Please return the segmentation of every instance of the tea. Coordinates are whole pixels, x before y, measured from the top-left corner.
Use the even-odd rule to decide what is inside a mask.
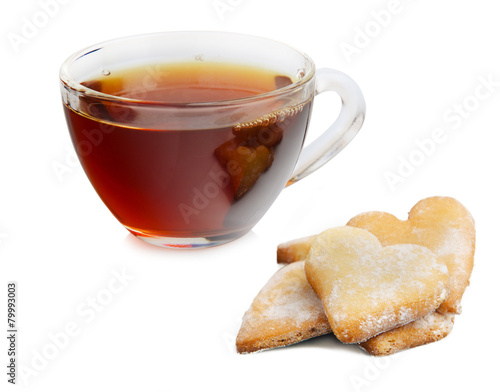
[[[105,94],[126,98],[118,110],[110,96],[81,98],[81,105],[89,110],[77,112],[65,105],[65,112],[72,139],[86,173],[100,197],[120,222],[135,235],[145,237],[149,236],[222,239],[237,228],[242,232],[249,231],[267,210],[288,180],[303,143],[311,107],[311,100],[283,106],[276,97],[273,105],[250,121],[228,123],[227,112],[211,107],[213,121],[200,124],[200,118],[194,116],[183,120],[192,125],[187,128],[178,124],[184,109],[194,102],[203,110],[203,102],[235,100],[269,92],[293,83],[292,78],[269,70],[240,65],[199,62],[155,64],[115,71],[103,69],[101,76],[82,82],[82,85]],[[167,107],[175,116],[162,115],[153,109],[158,106]],[[139,105],[127,107],[127,98],[133,103],[139,100],[145,103],[143,110]],[[143,125],[138,128],[138,119]]]

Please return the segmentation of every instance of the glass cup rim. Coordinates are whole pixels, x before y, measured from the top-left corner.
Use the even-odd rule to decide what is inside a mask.
[[[174,107],[190,107],[223,106],[248,103],[272,97],[276,97],[293,91],[304,85],[312,79],[316,70],[315,65],[311,58],[306,54],[289,45],[270,38],[253,35],[229,32],[217,31],[168,31],[164,32],[140,34],[121,37],[100,42],[82,49],[69,56],[63,63],[60,69],[59,74],[60,81],[67,87],[77,93],[96,98],[134,104]],[[285,47],[294,51],[303,57],[308,66],[305,75],[301,78],[293,83],[284,87],[267,92],[246,97],[227,100],[221,100],[202,102],[170,103],[168,102],[144,100],[124,97],[103,93],[89,88],[76,81],[70,74],[69,69],[72,63],[80,58],[93,52],[107,45],[134,38],[175,35],[176,34],[191,34],[196,35],[217,34],[229,36],[262,39]]]

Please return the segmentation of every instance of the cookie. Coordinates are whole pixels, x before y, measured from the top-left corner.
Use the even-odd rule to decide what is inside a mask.
[[[369,212],[360,214],[350,220],[347,225],[368,230],[376,236],[384,246],[408,243],[425,246],[446,263],[450,276],[450,293],[448,297],[439,308],[438,312],[457,314],[461,312],[461,299],[468,284],[473,267],[473,263],[475,248],[475,226],[473,218],[466,208],[455,199],[447,197],[431,197],[420,201],[412,208],[407,221],[402,221],[390,214],[382,212]]]
[[[313,235],[286,242],[278,245],[277,252],[277,263],[285,263],[287,264],[298,261],[305,260],[311,246],[316,236]]]
[[[400,327],[391,330],[378,335],[358,345],[371,355],[380,356],[393,354],[403,350],[423,345],[441,340],[451,332],[454,324],[454,315],[450,314],[441,314],[438,312],[432,312],[431,314]]]
[[[376,335],[403,325],[425,316],[435,310],[449,295],[447,266],[428,249],[422,246],[408,244],[383,247],[377,237],[366,230],[346,226],[327,230],[316,237],[306,258],[305,269],[307,280],[322,302],[329,322],[333,332],[339,340],[345,343],[361,343]]]
[[[304,261],[285,266],[275,273],[258,294],[243,318],[242,324],[236,340],[237,353],[248,353],[266,349],[290,345],[314,337],[330,333],[331,329],[322,306],[321,302],[312,289],[306,279],[304,268]]]

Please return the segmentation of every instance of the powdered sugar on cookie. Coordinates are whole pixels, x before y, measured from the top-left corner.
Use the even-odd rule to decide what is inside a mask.
[[[277,320],[286,321],[297,326],[310,319],[321,315],[322,311],[321,302],[309,285],[305,284],[303,272],[304,262],[301,262],[292,268],[283,268],[275,274],[261,291],[257,300],[256,306],[259,310],[263,322],[271,322]],[[275,295],[278,290],[280,295]],[[286,286],[282,282],[287,282]]]

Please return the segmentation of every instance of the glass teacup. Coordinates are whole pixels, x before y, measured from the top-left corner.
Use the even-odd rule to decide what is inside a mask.
[[[317,70],[308,56],[286,45],[268,39],[229,33],[205,32],[167,32],[119,39],[95,45],[76,53],[66,60],[60,71],[61,89],[68,126],[78,157],[92,185],[111,212],[131,233],[147,242],[167,247],[186,248],[211,246],[228,242],[245,234],[261,219],[283,188],[307,176],[336,155],[358,133],[364,119],[365,103],[358,86],[346,74],[328,69]],[[325,91],[336,91],[343,100],[339,117],[323,134],[306,148],[302,149],[315,96]]]

